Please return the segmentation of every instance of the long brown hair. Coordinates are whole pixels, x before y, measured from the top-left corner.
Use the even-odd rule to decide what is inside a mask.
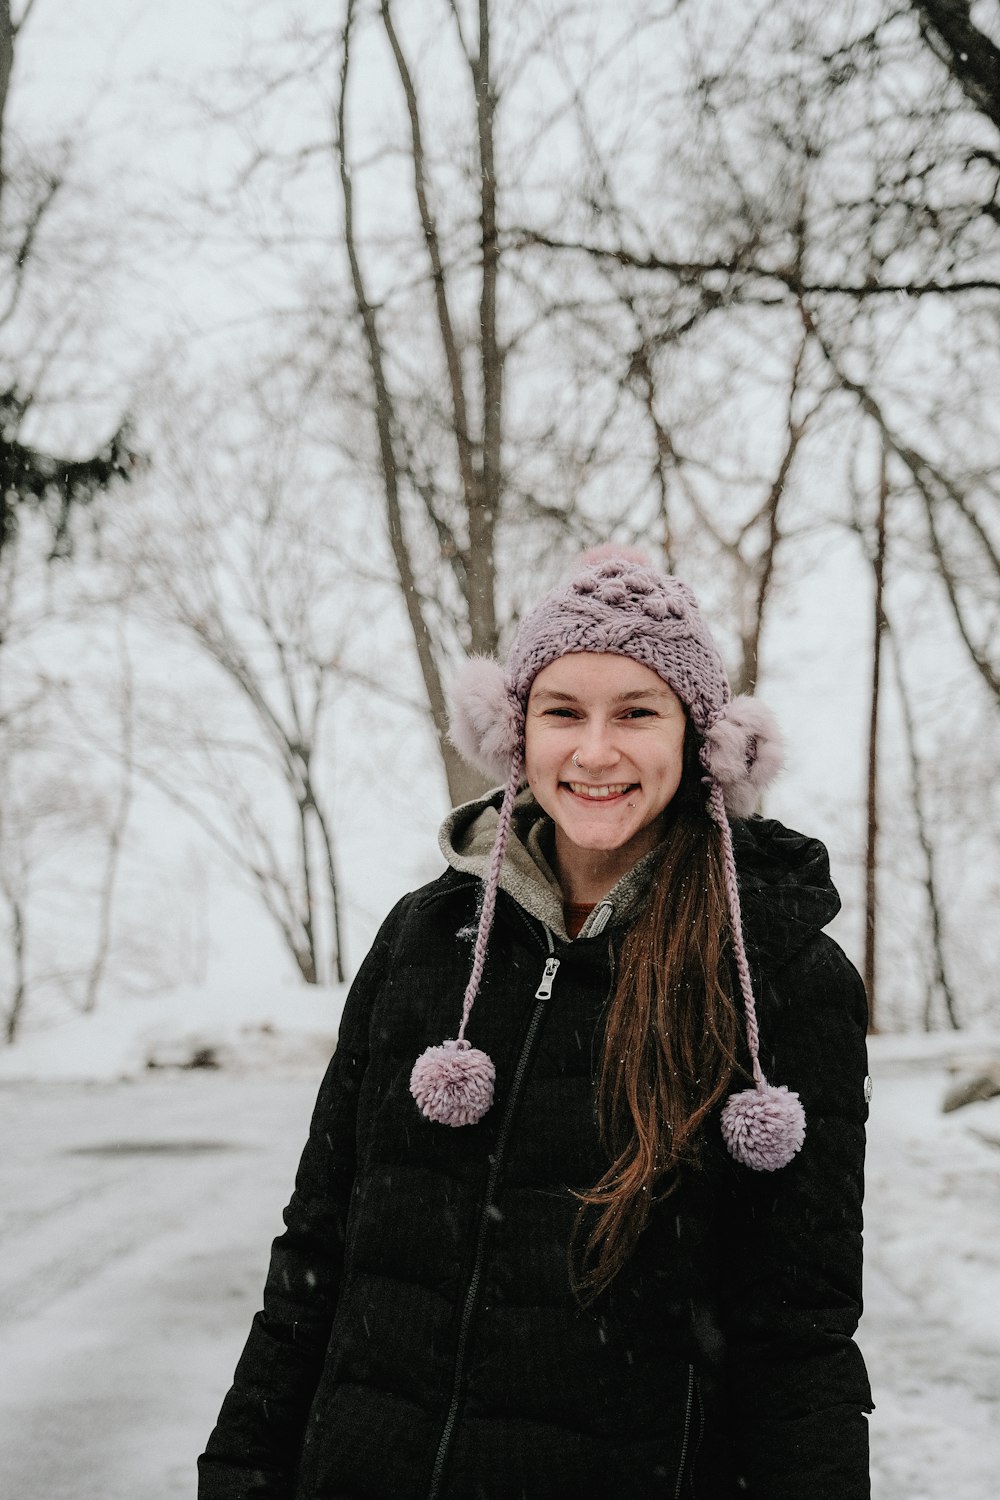
[[[647,904],[623,942],[614,992],[609,1006],[597,1090],[597,1123],[613,1162],[594,1187],[582,1193],[578,1232],[586,1234],[579,1273],[573,1273],[578,1293],[588,1302],[609,1284],[625,1264],[649,1218],[652,1205],[675,1190],[681,1169],[699,1163],[705,1119],[726,1093],[734,1073],[739,1021],[729,982],[729,921],[720,835],[707,811],[696,737],[689,724],[682,783],[668,809],[668,829],[663,862]]]

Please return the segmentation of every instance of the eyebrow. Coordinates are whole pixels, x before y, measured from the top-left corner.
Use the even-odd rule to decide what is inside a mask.
[[[649,688],[644,690],[619,692],[612,697],[610,701],[616,703],[666,697],[669,689],[663,688]],[[547,689],[541,689],[537,694],[537,698],[542,700],[571,703],[578,701],[578,695]]]

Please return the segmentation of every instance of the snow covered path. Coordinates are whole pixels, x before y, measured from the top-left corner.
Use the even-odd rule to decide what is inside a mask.
[[[866,1311],[859,1338],[867,1358],[877,1409],[871,1421],[874,1500],[993,1500],[1000,1471],[1000,1099],[969,1106],[947,1117],[939,1112],[947,1078],[941,1065],[892,1059],[893,1038],[872,1044],[875,1085],[870,1124],[866,1200]]]
[[[280,1230],[280,1211],[291,1187],[318,1079],[242,1079],[216,1075],[176,1074],[116,1085],[27,1084],[0,1088],[0,1135],[5,1142],[0,1239],[0,1497],[13,1500],[178,1500],[195,1494],[194,1462],[210,1430],[261,1292],[271,1237]]]
[[[0,1137],[5,1142],[0,1179],[0,1495],[11,1500],[175,1500],[194,1496],[194,1458],[204,1443],[259,1298],[269,1247],[293,1178],[318,1076],[274,1078],[185,1073],[114,1084],[25,1083],[0,1085]],[[1000,1100],[943,1119],[938,1111],[944,1076],[940,1066],[895,1061],[876,1055],[868,1198],[868,1307],[860,1339],[869,1362],[878,1409],[873,1420],[875,1500],[992,1500],[1000,1467],[1000,1144]]]

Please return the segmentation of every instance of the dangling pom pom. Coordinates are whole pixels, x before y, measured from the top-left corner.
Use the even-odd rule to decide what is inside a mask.
[[[740,1163],[755,1170],[774,1171],[788,1164],[803,1145],[805,1133],[805,1115],[798,1094],[790,1091],[784,1086],[773,1086],[765,1083],[762,1088],[743,1091],[730,1097],[721,1114],[721,1128],[729,1152]]]
[[[748,817],[755,811],[760,794],[781,771],[784,761],[781,736],[774,716],[765,705],[746,695],[740,695],[727,703],[706,733],[704,758],[706,767],[722,789],[727,811],[736,817]]]
[[[447,1040],[442,1045],[428,1047],[416,1061],[411,1074],[410,1090],[423,1114],[432,1121],[456,1127],[476,1123],[490,1108],[494,1097],[495,1068],[490,1058],[480,1050],[473,1048],[467,1040]]]
[[[464,759],[494,782],[504,782],[509,774],[511,758],[520,739],[521,727],[517,705],[508,692],[503,668],[495,659],[478,655],[467,660],[458,672],[450,696],[449,738]]]

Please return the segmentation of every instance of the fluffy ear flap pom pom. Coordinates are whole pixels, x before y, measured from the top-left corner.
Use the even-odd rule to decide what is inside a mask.
[[[427,1048],[416,1061],[411,1074],[410,1090],[422,1112],[431,1121],[456,1127],[476,1123],[489,1109],[493,1101],[495,1080],[495,1068],[490,1058],[465,1040],[449,1040],[440,1045]]]
[[[773,715],[765,705],[746,695],[739,695],[726,705],[705,735],[705,767],[721,787],[728,812],[737,817],[748,817],[755,811],[760,794],[781,771],[784,761],[781,735]]]
[[[774,1171],[786,1166],[801,1148],[805,1134],[805,1115],[798,1094],[790,1091],[784,1086],[774,1086],[764,1083],[762,1087],[743,1091],[730,1097],[722,1112],[721,1125],[724,1140],[731,1155],[740,1163],[755,1170]]]
[[[507,781],[512,756],[520,738],[521,728],[518,708],[508,692],[504,670],[495,659],[478,655],[467,660],[457,674],[450,696],[449,738],[464,759],[494,782]]]

